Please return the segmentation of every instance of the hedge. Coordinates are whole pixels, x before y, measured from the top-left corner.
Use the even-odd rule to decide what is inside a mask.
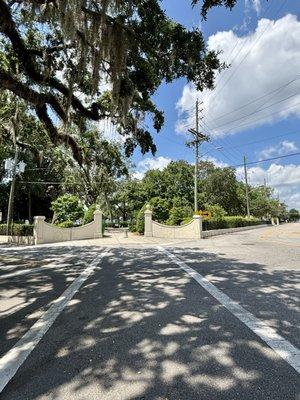
[[[221,229],[232,228],[250,226],[251,226],[263,224],[265,223],[259,219],[255,218],[248,218],[241,216],[226,216],[221,219],[216,219],[204,220],[203,223],[203,230],[212,230]]]
[[[12,225],[10,234],[13,236],[33,236],[33,225],[28,225],[16,223]],[[0,224],[0,235],[6,235],[7,224]]]

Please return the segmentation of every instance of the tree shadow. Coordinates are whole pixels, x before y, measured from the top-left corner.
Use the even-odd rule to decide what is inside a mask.
[[[300,317],[299,313],[300,295],[299,287],[300,277],[300,271],[293,269],[279,270],[277,269],[271,270],[260,264],[241,262],[235,259],[221,257],[213,253],[200,251],[194,248],[186,248],[182,249],[173,249],[173,253],[185,261],[188,265],[207,278],[222,291],[249,311],[275,329],[283,337],[293,343],[296,347],[300,347],[300,332],[299,323]]]
[[[0,256],[0,356],[10,349],[47,309],[50,303],[61,295],[66,288],[80,273],[88,264],[94,258],[99,254],[99,248],[90,248],[87,252],[87,248],[73,248],[69,247],[67,251],[65,247],[48,247],[43,249],[32,247],[25,247],[21,251],[17,249],[11,249]],[[24,275],[12,275],[26,271]]]
[[[294,400],[296,395],[297,373],[193,280],[162,254],[151,248],[140,249],[120,248],[110,250],[109,255],[102,260],[101,267],[96,270],[62,313],[3,393],[3,400],[21,399],[61,399],[65,397],[72,399],[134,400],[209,399]],[[259,265],[237,265],[235,260],[226,260],[233,270],[237,269],[235,278],[238,284],[238,269],[242,270],[240,282],[253,278],[251,273],[264,267]],[[201,256],[220,269],[220,277],[228,278],[222,268],[222,259],[212,254],[202,252]],[[190,249],[185,249],[185,257],[191,256]]]

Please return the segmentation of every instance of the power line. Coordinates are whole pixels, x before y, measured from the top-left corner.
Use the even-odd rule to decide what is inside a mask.
[[[221,87],[222,88],[218,90],[220,91],[215,92],[214,95],[215,96],[217,92],[220,93],[227,84],[232,78],[240,66],[245,60],[247,58],[251,51],[256,45],[265,33],[270,27],[272,23],[272,21],[269,21],[269,23],[252,45],[246,53],[239,63],[225,82]],[[274,17],[274,19],[276,18],[283,7],[286,4],[287,0],[284,0],[280,7],[278,9]]]
[[[223,149],[219,149],[215,147],[214,146],[214,145],[209,142],[208,143],[209,145],[215,148],[215,150],[219,151],[221,154],[231,162],[233,161],[234,163],[234,161],[231,157],[230,155],[226,155],[222,150]]]
[[[300,152],[295,152],[297,153],[292,153],[285,155],[274,157],[266,159],[251,162],[247,162],[247,165],[251,165],[255,164],[262,163],[275,160],[278,159],[289,157],[300,155]],[[235,165],[229,167],[231,168],[235,168],[244,166],[244,164],[238,164],[240,165]]]
[[[286,87],[298,80],[300,79],[300,75],[299,77],[297,77],[283,85],[265,94],[254,99],[240,107],[216,117],[215,119],[214,117],[214,121],[218,120],[224,117],[242,109],[270,95],[276,93]],[[270,98],[269,101],[271,100]],[[210,121],[209,119],[208,122]]]
[[[230,66],[233,62],[238,56],[242,50],[245,46],[248,41],[246,39],[242,44],[239,50],[231,60],[229,63],[229,57],[231,56],[232,52],[230,54],[228,58],[227,56],[227,61],[224,61],[227,63],[228,61]],[[213,92],[209,95],[208,99],[209,101],[211,97],[214,98],[218,90],[216,90],[219,87],[222,80],[222,78],[227,77],[225,76],[229,74],[224,73],[228,70],[226,70],[222,75],[219,80],[218,84],[215,86],[215,92]],[[269,10],[271,7],[272,3],[270,3],[266,9],[265,8],[264,14],[266,14]],[[229,76],[227,81],[225,83],[220,90],[222,90],[225,86],[229,80],[230,80],[234,73]],[[240,63],[234,72],[237,70],[241,63]],[[237,41],[237,43],[240,39],[238,36]],[[250,48],[250,52],[251,50],[253,48]],[[245,38],[248,39],[250,38]]]
[[[250,142],[247,142],[243,144],[239,145],[236,145],[232,147],[234,148],[239,148],[250,145],[263,142],[268,141],[272,139],[283,137],[294,134],[300,133],[300,131],[298,130],[294,131],[288,132],[287,133],[279,135],[272,136],[267,138]]]
[[[236,129],[242,127],[252,126],[253,124],[254,123],[261,120],[269,117],[273,115],[278,114],[278,113],[295,107],[299,105],[300,105],[300,102],[297,103],[293,105],[280,110],[281,111],[276,111],[266,116],[260,117],[261,118],[256,118],[255,121],[247,122],[242,123],[232,127],[225,132],[224,133],[225,135],[231,131]]]
[[[228,142],[228,146],[231,146],[227,148],[227,151],[232,153],[231,154],[236,158],[240,158],[240,153],[238,151],[234,150],[232,145],[231,145],[229,141]],[[216,142],[219,146],[223,147],[223,146],[218,139],[210,137],[210,139]],[[201,122],[205,125],[206,125],[209,130],[208,131],[209,133],[210,129],[206,122],[204,121]],[[226,144],[225,139],[225,138],[222,139]],[[234,153],[234,151],[237,154],[236,156]],[[223,151],[222,154],[224,154]],[[228,158],[227,155],[226,158]],[[202,124],[201,126],[203,127]]]
[[[215,127],[211,128],[211,130],[214,130],[224,126],[228,125],[232,123],[249,117],[253,115],[271,107],[278,104],[291,98],[299,95],[299,93],[295,93],[295,94],[289,96],[274,103],[270,104],[269,105],[258,109],[246,115],[235,119],[227,122]]]

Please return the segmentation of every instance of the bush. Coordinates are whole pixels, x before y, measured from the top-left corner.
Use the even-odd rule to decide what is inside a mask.
[[[187,224],[192,221],[193,218],[191,217],[187,217],[182,220],[180,225],[184,225]]]
[[[205,210],[210,212],[214,220],[219,220],[224,218],[227,214],[227,212],[222,207],[217,204],[213,205],[207,204],[205,206]]]
[[[56,219],[56,223],[58,224],[65,221],[70,221],[74,222],[84,217],[84,210],[83,205],[77,196],[73,195],[64,195],[59,197],[54,201],[52,203],[52,210],[54,211]]]
[[[33,225],[19,224],[17,223],[12,225],[10,234],[13,236],[33,236]],[[0,235],[6,235],[6,224],[0,224]]]
[[[74,227],[74,223],[70,220],[66,220],[68,221],[64,221],[57,224],[56,225],[61,228],[69,228]]]
[[[239,227],[247,226],[258,225],[262,223],[263,222],[259,219],[255,218],[248,218],[241,216],[228,216],[224,218],[227,224],[228,228],[232,228]]]
[[[171,208],[168,220],[166,221],[167,225],[180,225],[182,222],[183,221],[192,216],[192,209],[188,206],[178,206],[176,205]]]
[[[84,214],[83,221],[84,224],[87,224],[93,221],[94,219],[94,212],[96,211],[97,207],[97,205],[96,204],[92,204],[85,212]]]
[[[241,216],[225,216],[224,218],[218,219],[213,218],[209,220],[204,220],[203,223],[203,229],[206,230],[227,229],[230,228],[242,227],[247,226],[259,225],[263,223],[264,222],[259,219],[255,218],[248,218]]]
[[[153,212],[153,219],[156,221],[161,223],[167,220],[169,215],[169,210],[170,206],[168,201],[167,200],[160,197],[153,197],[149,202],[150,205]]]
[[[136,232],[143,234],[144,232],[144,213],[146,209],[146,203],[137,214],[136,219]]]
[[[128,224],[128,227],[130,232],[136,232],[136,220],[135,219],[131,220]]]

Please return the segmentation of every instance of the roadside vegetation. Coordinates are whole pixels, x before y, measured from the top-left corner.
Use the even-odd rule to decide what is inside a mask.
[[[103,211],[107,226],[129,226],[132,231],[143,232],[143,213],[147,203],[152,207],[154,220],[171,225],[187,224],[193,215],[193,166],[182,160],[172,162],[163,170],[149,170],[141,180],[135,179],[130,157],[138,147],[143,154],[156,152],[155,135],[163,126],[164,114],[153,101],[153,96],[162,83],[184,78],[199,90],[213,88],[216,73],[227,67],[219,61],[217,53],[208,51],[201,31],[187,29],[166,15],[157,0],[133,2],[129,8],[127,2],[106,1],[105,10],[99,10],[96,1],[10,2],[0,1],[0,207],[3,222],[6,218],[11,184],[11,172],[4,169],[4,161],[10,159],[25,163],[25,172],[16,172],[13,212],[13,221],[23,223],[29,221],[23,228],[14,225],[14,230],[26,231],[36,215],[44,215],[48,221],[65,228],[91,222],[97,205]],[[260,222],[275,217],[285,220],[299,220],[297,210],[287,211],[286,206],[274,198],[272,189],[266,186],[249,187],[251,220],[246,219],[245,184],[237,180],[234,169],[217,167],[209,162],[201,162],[199,166],[198,199],[199,209],[211,211],[212,219],[204,223],[208,227],[227,227]],[[235,0],[206,1],[199,9],[204,19],[211,8],[222,5],[229,8],[235,5]],[[121,139],[117,143],[104,136],[104,123],[111,123]],[[152,126],[148,128],[144,124],[146,117]]]

